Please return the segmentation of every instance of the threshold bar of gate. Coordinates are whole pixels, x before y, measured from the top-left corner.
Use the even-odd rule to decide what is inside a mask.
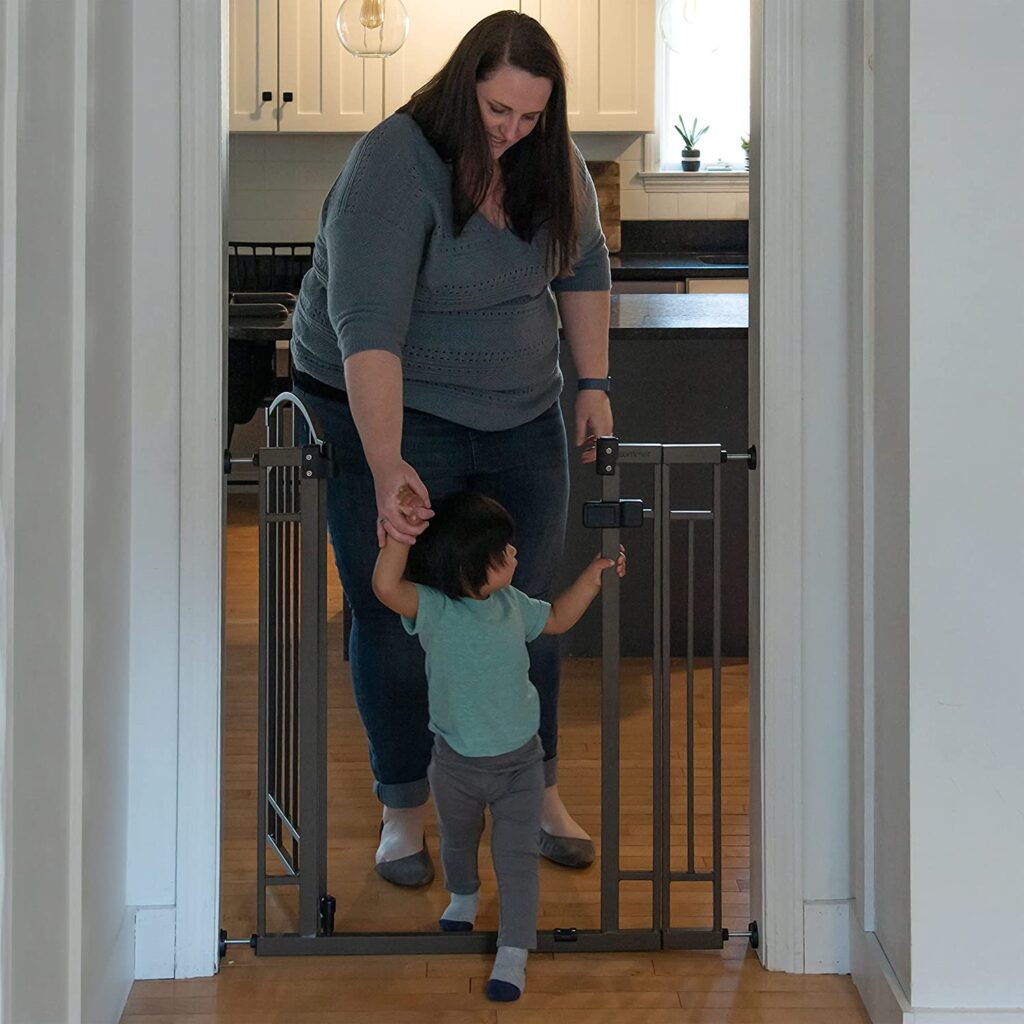
[[[724,945],[725,937],[721,927],[710,929],[668,929],[663,934],[663,948],[678,950],[701,949],[721,949]]]
[[[461,953],[493,953],[496,945],[497,932],[449,933],[422,934],[411,933],[349,933],[310,937],[295,935],[279,935],[255,936],[255,951],[257,955],[441,955]],[[538,933],[537,952],[576,952],[655,951],[663,948],[661,933],[651,930],[627,930],[617,932],[579,931],[570,939],[557,938],[550,932]],[[697,945],[689,948],[708,948]]]

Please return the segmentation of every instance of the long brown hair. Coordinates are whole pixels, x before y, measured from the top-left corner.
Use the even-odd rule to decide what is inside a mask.
[[[493,172],[493,160],[478,106],[476,85],[507,65],[550,80],[553,87],[546,107],[533,130],[499,157],[504,186],[503,208],[507,222],[516,235],[529,242],[543,223],[549,225],[548,260],[557,276],[569,274],[577,255],[581,179],[568,129],[565,68],[553,38],[535,19],[514,11],[502,11],[482,19],[464,36],[443,68],[400,109],[412,116],[440,156],[453,167],[452,187],[454,231],[459,234],[487,195]]]

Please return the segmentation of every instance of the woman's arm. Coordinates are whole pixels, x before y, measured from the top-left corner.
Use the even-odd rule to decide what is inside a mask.
[[[382,604],[398,614],[410,618],[415,618],[418,611],[418,593],[415,585],[404,578],[404,574],[408,558],[409,547],[390,538],[386,538],[377,558],[372,579],[373,591]]]
[[[377,532],[379,546],[390,536],[404,545],[413,544],[433,514],[428,491],[413,467],[401,458],[401,444],[403,408],[402,401],[403,380],[401,360],[393,353],[382,350],[364,350],[349,356],[344,363],[346,388],[352,413],[374,480],[378,513]]]
[[[556,299],[566,338],[570,347],[578,376],[589,378],[606,378],[609,369],[608,349],[610,310],[610,295],[608,291],[566,291],[556,292]],[[608,392],[594,390],[585,390],[578,393],[575,405],[575,443],[577,447],[588,445],[582,456],[582,462],[593,462],[595,457],[594,441],[597,437],[611,435],[613,428],[613,417]]]

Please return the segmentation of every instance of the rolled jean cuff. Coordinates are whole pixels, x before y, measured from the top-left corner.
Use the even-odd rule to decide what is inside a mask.
[[[429,782],[425,777],[420,779],[405,783],[387,784],[375,781],[373,786],[374,792],[380,802],[387,807],[394,809],[407,809],[419,807],[426,803],[429,797]]]
[[[556,755],[551,758],[543,761],[544,781],[545,788],[555,785],[557,781],[557,776],[558,756]]]

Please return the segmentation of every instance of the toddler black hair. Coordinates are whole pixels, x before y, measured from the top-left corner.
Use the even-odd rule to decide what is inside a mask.
[[[447,495],[433,507],[435,513],[428,526],[411,547],[405,576],[411,581],[432,587],[452,598],[472,597],[478,594],[487,581],[489,567],[499,568],[504,562],[505,550],[514,535],[514,522],[508,511],[494,499],[474,491],[459,491]]]

